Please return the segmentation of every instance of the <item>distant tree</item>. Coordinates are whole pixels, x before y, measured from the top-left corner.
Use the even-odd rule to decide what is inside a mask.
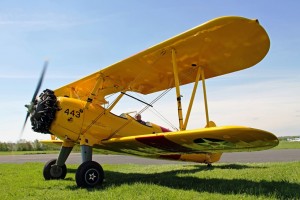
[[[9,151],[9,147],[8,147],[7,143],[2,143],[1,141],[0,146],[0,151]]]
[[[7,143],[8,149],[8,151],[15,151],[16,149],[16,144],[14,143]]]
[[[31,151],[33,150],[33,146],[31,142],[24,140],[19,140],[17,143],[17,151]]]
[[[35,140],[34,141],[32,145],[34,150],[39,151],[40,151],[44,150],[43,146],[37,139]]]
[[[43,151],[56,150],[54,151],[60,150],[60,146],[52,144],[45,144],[41,143],[37,140],[31,141],[27,141],[23,139],[20,140],[16,142],[18,143],[14,143],[8,142],[8,143],[0,141],[0,151]]]

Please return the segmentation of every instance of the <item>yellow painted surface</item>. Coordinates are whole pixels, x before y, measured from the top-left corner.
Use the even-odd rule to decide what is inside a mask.
[[[176,55],[180,85],[182,85],[194,82],[196,77],[198,66],[203,67],[206,78],[210,78],[244,69],[253,66],[262,60],[268,52],[270,45],[270,40],[265,30],[256,20],[252,20],[240,17],[221,17],[210,21],[165,41],[148,49],[79,80],[55,90],[56,96],[68,96],[85,100],[89,97],[91,90],[92,92],[99,77],[102,81],[95,93],[94,101],[105,103],[104,97],[109,94],[121,91],[133,91],[145,94],[151,93],[174,87],[174,78],[172,66],[172,49],[176,50]]]
[[[180,156],[179,160],[184,161],[194,162],[203,163],[213,163],[219,161],[221,157],[222,153],[206,153],[208,154],[202,153],[198,153],[200,154],[184,154]]]
[[[146,134],[158,133],[162,132],[161,128],[157,125],[151,123],[144,125],[138,122],[132,117],[130,115],[124,114],[118,116],[106,110],[101,106],[97,104],[90,104],[87,110],[85,107],[86,102],[72,98],[60,97],[58,99],[59,105],[59,109],[56,113],[55,119],[52,123],[50,130],[51,133],[57,136],[60,140],[73,141],[82,144],[92,146],[99,143],[103,140],[109,138],[119,138],[129,136],[136,136]]]
[[[182,154],[187,154],[207,152],[229,152],[254,151],[268,149],[278,145],[279,142],[276,136],[266,131],[247,127],[237,126],[224,126],[220,127],[214,127],[166,133],[161,133],[153,135],[133,136],[118,138],[113,138],[106,141],[102,141],[103,148],[109,148],[117,151],[121,150],[126,152],[128,147],[128,152],[139,151],[146,153],[171,154],[172,152],[165,149],[153,148],[154,147],[163,147],[163,145],[169,145],[172,151]],[[141,143],[140,141],[146,141]]]

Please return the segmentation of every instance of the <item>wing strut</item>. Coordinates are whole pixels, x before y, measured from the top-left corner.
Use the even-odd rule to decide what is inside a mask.
[[[204,101],[205,105],[206,121],[206,127],[209,127],[210,125],[209,120],[208,107],[207,98],[206,91],[205,78],[204,69],[205,68],[201,67],[201,73],[202,83],[203,89]]]
[[[97,79],[96,83],[93,89],[88,97],[87,102],[85,106],[85,110],[86,109],[89,107],[90,103],[92,103],[93,100],[97,94],[95,93],[98,91],[99,87],[102,88],[103,81],[102,74],[100,73],[98,78]]]
[[[181,97],[182,97],[180,93],[180,86],[178,74],[178,69],[176,59],[176,54],[175,49],[172,49],[172,58],[173,70],[175,83],[176,89],[177,103],[178,109],[179,125],[180,130],[183,130],[183,116],[182,112]]]
[[[200,77],[201,76],[203,91],[205,108],[206,120],[206,127],[210,127],[208,109],[207,97],[206,90],[205,79],[204,68],[202,67],[198,67],[197,73],[195,81],[194,86],[190,100],[189,106],[186,115],[185,121],[183,123],[183,118],[181,101],[180,86],[179,80],[178,69],[176,59],[176,53],[175,49],[172,49],[172,59],[174,78],[176,90],[177,104],[178,108],[179,126],[180,130],[186,130],[187,125],[191,111],[193,104]]]
[[[207,97],[206,90],[205,79],[204,68],[202,67],[198,67],[197,73],[195,81],[194,86],[190,100],[189,106],[187,111],[185,120],[183,126],[183,130],[187,130],[186,129],[190,114],[193,104],[196,92],[198,85],[199,79],[200,81],[200,75],[201,77],[203,89],[204,101],[205,106],[206,122],[206,127],[210,127],[209,118],[208,108]]]
[[[198,85],[198,84],[200,77],[202,71],[203,71],[201,67],[198,67],[197,73],[195,81],[194,86],[190,100],[189,106],[187,111],[186,116],[183,127],[183,130],[186,130],[187,125],[189,118],[190,114],[193,104],[196,92]]]
[[[125,93],[126,92],[121,92],[119,95],[114,101],[107,109],[107,110],[105,111],[110,112],[121,99],[124,95]]]

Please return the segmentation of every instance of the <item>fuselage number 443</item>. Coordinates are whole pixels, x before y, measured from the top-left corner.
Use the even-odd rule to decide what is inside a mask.
[[[81,117],[82,110],[76,111],[77,110],[66,109],[64,112],[65,114],[69,116],[70,115],[74,117],[79,118]]]

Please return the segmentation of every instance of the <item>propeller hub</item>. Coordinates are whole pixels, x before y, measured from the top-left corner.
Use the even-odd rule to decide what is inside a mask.
[[[27,112],[31,114],[33,112],[34,108],[34,102],[29,103],[31,104],[26,104],[25,107],[27,108]]]

